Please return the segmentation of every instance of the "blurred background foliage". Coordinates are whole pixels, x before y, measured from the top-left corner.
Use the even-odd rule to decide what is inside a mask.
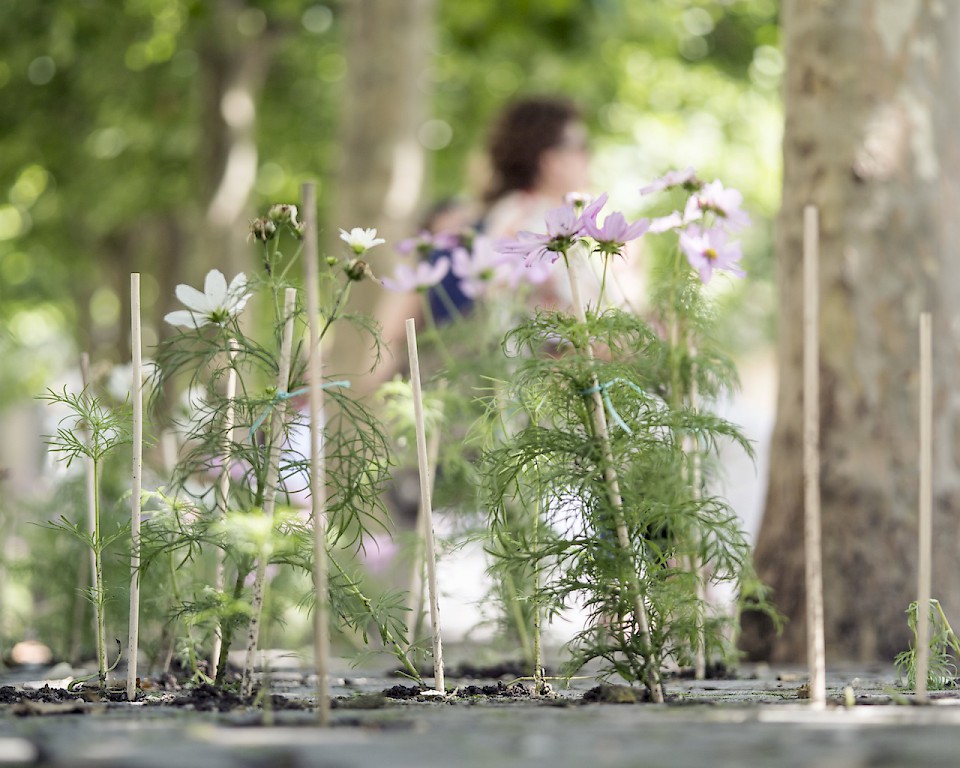
[[[483,142],[491,118],[510,98],[529,93],[562,93],[580,103],[593,132],[595,191],[609,190],[615,208],[640,214],[639,186],[668,169],[694,165],[706,179],[717,177],[743,191],[755,224],[745,245],[749,281],[727,282],[721,299],[741,347],[765,343],[772,338],[774,295],[770,222],[779,202],[782,113],[779,91],[783,67],[776,0],[345,0],[316,3],[297,0],[8,0],[0,4],[0,359],[0,415],[6,434],[23,436],[0,449],[0,466],[9,469],[8,491],[35,491],[35,477],[19,476],[22,466],[41,467],[44,453],[34,397],[76,370],[80,351],[102,366],[128,359],[128,274],[141,271],[146,354],[165,332],[159,319],[174,306],[173,287],[180,282],[198,283],[212,266],[231,273],[256,270],[254,247],[246,243],[247,222],[274,202],[297,202],[302,181],[317,182],[322,227],[380,226],[380,220],[333,221],[337,204],[372,180],[349,175],[344,123],[348,103],[377,96],[351,81],[349,69],[360,57],[392,57],[382,43],[364,47],[363,27],[347,23],[348,15],[376,12],[378,2],[408,3],[428,47],[424,70],[399,73],[414,79],[427,107],[415,130],[426,171],[414,212],[448,196],[477,197],[484,187]],[[62,617],[83,610],[72,603],[49,611]],[[6,544],[7,559],[25,563],[17,554]],[[392,120],[386,105],[377,118]],[[413,231],[415,214],[401,228]]]
[[[301,181],[317,179],[323,218],[337,193],[338,119],[343,101],[363,95],[343,92],[347,63],[341,17],[349,2],[318,4],[288,0],[145,0],[8,1],[0,6],[0,351],[7,362],[0,374],[0,405],[37,393],[81,350],[118,362],[124,355],[127,273],[142,271],[145,312],[155,319],[168,308],[171,285],[200,277],[211,265],[250,270],[243,257],[225,255],[209,220],[231,135],[253,110],[256,174],[240,223],[274,201],[296,201]],[[779,84],[784,61],[778,48],[777,3],[771,0],[435,0],[429,67],[418,75],[432,105],[417,134],[429,160],[422,204],[441,197],[474,192],[483,184],[479,160],[489,119],[506,100],[527,92],[567,93],[581,103],[594,131],[596,187],[611,191],[615,204],[637,208],[636,185],[671,167],[691,165],[744,190],[757,224],[748,250],[753,312],[771,304],[768,221],[778,202],[780,121]],[[252,104],[230,87],[235,77],[248,77]],[[148,321],[148,343],[160,329]]]

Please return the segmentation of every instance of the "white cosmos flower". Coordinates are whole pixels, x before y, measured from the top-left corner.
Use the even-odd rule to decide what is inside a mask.
[[[224,325],[230,318],[235,317],[241,312],[252,294],[246,293],[247,279],[244,273],[240,273],[227,285],[224,275],[219,270],[213,269],[206,275],[203,292],[188,285],[179,284],[175,291],[177,297],[188,309],[168,313],[164,320],[172,325],[193,328],[199,328],[207,324]]]
[[[377,238],[377,230],[374,228],[353,228],[350,232],[340,229],[340,239],[344,241],[357,255],[361,255],[370,249],[377,245],[385,243],[385,239]]]

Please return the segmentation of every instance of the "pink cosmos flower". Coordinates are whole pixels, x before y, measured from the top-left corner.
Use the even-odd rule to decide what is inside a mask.
[[[520,231],[515,239],[502,239],[495,244],[495,248],[499,253],[523,256],[527,266],[548,257],[552,264],[562,253],[566,253],[579,238],[582,230],[582,220],[573,206],[566,205],[549,210],[545,215],[546,233],[535,233],[527,231]],[[584,212],[597,204],[595,200]]]
[[[425,290],[439,283],[446,275],[450,268],[450,259],[443,255],[432,264],[423,260],[412,267],[408,265],[400,265],[396,268],[393,278],[384,278],[380,281],[383,286],[389,290],[397,292],[404,292]]]
[[[691,266],[698,271],[701,280],[705,285],[709,282],[715,270],[725,270],[738,277],[744,277],[745,273],[739,266],[738,262],[743,257],[739,241],[728,243],[728,234],[721,229],[715,228],[704,231],[694,228],[680,233],[679,244]]]
[[[618,211],[607,215],[602,226],[597,225],[595,216],[591,218],[584,217],[583,226],[583,232],[597,242],[597,250],[606,255],[621,254],[626,243],[642,236],[651,227],[648,219],[641,219],[629,225],[623,214]]]
[[[678,229],[684,226],[684,220],[682,215],[679,211],[675,211],[668,215],[652,220],[649,227],[650,232],[656,234],[662,233],[672,229]]]
[[[395,250],[403,255],[415,252],[425,256],[435,250],[448,250],[457,247],[460,243],[460,237],[457,233],[447,232],[432,233],[424,229],[415,236],[401,241],[395,245]]]
[[[477,236],[474,241],[472,254],[464,248],[457,248],[452,252],[451,271],[459,280],[459,287],[462,293],[469,298],[475,299],[483,295],[491,285],[505,285],[510,284],[516,268],[517,260],[496,251],[490,237]]]
[[[641,196],[678,186],[682,186],[693,185],[697,183],[696,172],[692,166],[689,166],[682,170],[675,170],[668,172],[658,179],[643,187],[638,191]]]
[[[413,237],[407,238],[397,243],[394,247],[397,252],[406,255],[415,252],[426,255],[433,249],[433,235],[429,231],[423,230]]]
[[[552,262],[545,260],[536,261],[528,265],[522,256],[512,255],[505,256],[504,268],[506,275],[506,285],[509,290],[516,290],[522,285],[540,285],[548,281],[551,277],[553,270]]]
[[[684,213],[685,222],[700,220],[705,212],[712,212],[722,219],[724,225],[728,231],[733,232],[739,231],[750,224],[749,215],[741,209],[742,201],[742,194],[736,189],[725,189],[719,179],[705,185],[689,198]]]

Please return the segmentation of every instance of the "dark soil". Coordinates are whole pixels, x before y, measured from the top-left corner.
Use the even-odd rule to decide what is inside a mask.
[[[738,671],[735,667],[729,667],[724,661],[708,662],[705,668],[705,680],[735,680],[740,678]],[[685,667],[674,672],[663,675],[668,678],[691,680],[695,678],[695,669]]]
[[[521,683],[508,684],[501,680],[491,685],[467,685],[457,686],[451,693],[460,699],[464,699],[480,697],[495,698],[511,698],[516,699],[532,697],[531,689]],[[406,686],[402,685],[396,685],[381,691],[381,695],[387,699],[408,700],[414,700],[420,698],[426,691],[431,690],[419,685]]]
[[[649,692],[645,689],[619,685],[601,684],[585,692],[582,697],[582,702],[587,703],[630,704],[635,704],[649,701]]]
[[[532,694],[531,690],[527,687],[519,683],[508,686],[502,681],[498,681],[495,685],[490,685],[480,686],[472,685],[462,686],[456,689],[456,695],[460,698],[481,697],[515,698],[529,698]]]
[[[59,688],[52,688],[47,684],[43,688],[36,690],[25,690],[10,686],[0,686],[0,704],[17,704],[27,701],[46,703],[59,703],[67,701],[82,701],[84,696]]]
[[[404,700],[415,699],[426,690],[423,686],[417,685],[406,686],[404,685],[396,685],[381,691],[382,695],[388,698]]]
[[[204,683],[197,686],[182,689],[172,696],[159,697],[155,700],[157,704],[179,707],[191,707],[198,711],[213,711],[226,712],[237,709],[264,705],[256,688],[250,697],[246,698],[227,688],[220,688]],[[313,705],[306,702],[274,694],[270,696],[269,707],[275,710],[301,710],[312,709]],[[144,699],[147,704],[153,703],[153,699]]]
[[[446,669],[445,675],[452,679],[495,679],[504,678],[511,679],[529,677],[532,671],[530,664],[524,661],[516,660],[510,660],[501,662],[488,664],[478,664],[467,661],[452,665]],[[423,677],[432,677],[434,673],[433,666],[418,668],[418,673]],[[546,666],[543,673],[548,677],[556,677],[556,671]],[[394,674],[406,674],[405,670],[397,669]]]

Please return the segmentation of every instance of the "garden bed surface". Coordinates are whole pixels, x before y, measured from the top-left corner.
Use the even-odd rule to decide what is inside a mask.
[[[667,679],[667,705],[606,703],[621,699],[598,692],[595,678],[576,679],[549,698],[537,699],[509,680],[448,678],[448,689],[461,689],[444,699],[416,694],[413,684],[373,669],[369,675],[338,665],[342,675],[333,679],[331,728],[315,727],[312,680],[300,670],[274,671],[269,682],[274,704],[270,712],[227,697],[223,708],[213,692],[182,692],[148,691],[137,703],[88,701],[65,695],[63,679],[26,678],[26,670],[0,677],[0,710],[0,765],[94,766],[390,766],[396,768],[430,765],[487,766],[731,766],[906,766],[955,764],[960,750],[960,693],[937,694],[930,706],[917,706],[898,688],[892,670],[855,668],[829,670],[827,710],[817,712],[803,698],[803,679],[796,669],[744,667],[735,679],[706,680]],[[850,686],[855,705],[844,706]]]

